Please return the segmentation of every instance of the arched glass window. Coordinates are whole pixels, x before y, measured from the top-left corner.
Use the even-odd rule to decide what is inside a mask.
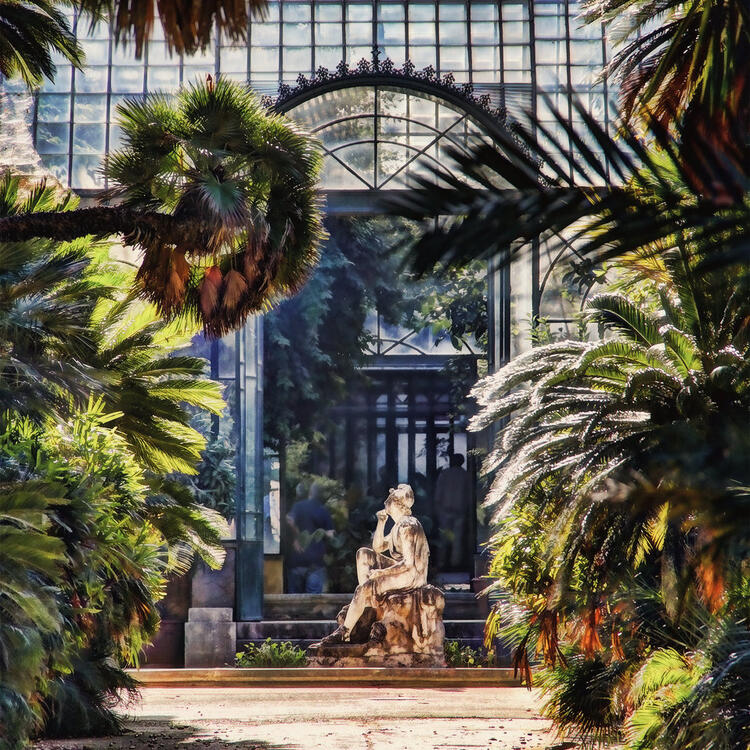
[[[430,167],[449,164],[445,151],[449,145],[463,147],[482,141],[492,142],[483,128],[474,120],[466,109],[429,94],[409,90],[394,84],[375,84],[336,89],[307,100],[297,106],[286,110],[287,114],[320,139],[326,156],[323,178],[323,188],[339,190],[367,190],[400,189],[414,187],[414,177],[430,175]]]

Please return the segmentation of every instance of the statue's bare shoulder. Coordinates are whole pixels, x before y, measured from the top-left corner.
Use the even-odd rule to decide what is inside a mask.
[[[422,525],[416,517],[409,515],[400,519],[397,525],[399,531],[403,531],[409,533],[413,533],[423,531]]]

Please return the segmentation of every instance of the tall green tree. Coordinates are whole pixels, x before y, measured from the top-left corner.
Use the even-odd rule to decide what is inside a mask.
[[[703,274],[689,244],[678,244],[655,259],[635,259],[639,289],[651,291],[640,305],[621,293],[604,293],[591,298],[586,310],[590,320],[603,328],[604,338],[591,342],[565,341],[534,348],[479,384],[475,392],[482,408],[474,427],[506,422],[486,467],[497,471],[488,500],[494,511],[496,557],[493,569],[505,587],[527,607],[526,614],[505,632],[515,649],[515,665],[525,671],[536,650],[542,653],[549,670],[541,682],[548,692],[548,712],[563,730],[582,732],[587,738],[611,739],[624,724],[633,748],[700,747],[701,728],[718,721],[711,748],[745,746],[750,738],[743,726],[744,709],[728,698],[727,686],[744,673],[740,661],[747,653],[741,633],[748,609],[746,565],[750,549],[747,518],[749,386],[748,272],[743,268]],[[658,691],[673,678],[681,681],[679,690],[660,699]],[[712,629],[722,633],[721,645],[712,645]],[[728,676],[707,687],[708,674]],[[676,678],[670,670],[677,660],[682,671]],[[490,627],[500,625],[500,609]]]
[[[119,106],[118,115],[123,134],[123,148],[110,154],[103,169],[113,185],[104,198],[118,200],[117,205],[102,205],[61,214],[40,212],[0,218],[0,240],[15,242],[37,237],[65,241],[89,235],[100,237],[121,234],[124,242],[142,255],[137,280],[145,298],[154,302],[166,317],[186,311],[199,317],[207,333],[217,336],[241,325],[249,315],[300,289],[318,259],[318,245],[323,235],[318,183],[322,157],[315,141],[281,116],[269,114],[246,87],[224,80],[188,86],[174,97],[151,95],[144,100],[128,100]]]
[[[167,574],[185,571],[196,553],[213,566],[220,564],[222,523],[218,515],[198,505],[192,492],[166,474],[176,469],[194,471],[205,441],[187,425],[188,407],[216,412],[222,409],[219,387],[204,376],[205,362],[187,357],[169,359],[169,353],[191,339],[199,324],[162,321],[152,306],[132,298],[133,271],[109,260],[107,246],[80,239],[68,244],[39,240],[0,245],[0,255],[7,260],[0,270],[0,329],[3,333],[0,385],[3,400],[0,421],[0,481],[3,498],[0,513],[0,697],[0,748],[19,748],[32,730],[55,735],[116,730],[120,719],[112,712],[119,690],[135,686],[121,667],[136,663],[141,649],[159,628],[156,602],[163,594]],[[0,181],[0,206],[4,215],[40,211],[63,215],[76,201],[45,186],[25,185],[17,176]]]

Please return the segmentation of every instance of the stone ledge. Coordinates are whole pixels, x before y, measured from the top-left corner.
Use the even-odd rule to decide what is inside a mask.
[[[521,681],[513,676],[513,670],[505,668],[378,668],[374,667],[342,668],[327,668],[301,667],[284,669],[262,668],[148,669],[126,670],[145,687],[231,687],[298,686],[321,685],[332,687],[347,685],[375,686],[392,685],[432,688],[437,687],[518,687]]]

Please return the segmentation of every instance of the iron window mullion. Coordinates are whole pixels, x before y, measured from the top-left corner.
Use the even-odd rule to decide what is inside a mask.
[[[105,154],[109,155],[111,145],[110,136],[111,122],[112,124],[111,111],[112,87],[111,83],[112,77],[114,36],[113,31],[113,26],[110,21],[108,24],[108,61],[106,101],[105,126]],[[107,174],[105,172],[104,183],[104,189],[107,190],[109,186]]]
[[[570,0],[564,0],[565,24],[565,39],[566,61],[566,77],[568,96],[567,95],[568,104],[567,108],[568,112],[568,124],[572,128],[572,99],[573,93],[571,69],[570,18]],[[569,165],[570,173],[570,179],[573,180],[574,176],[574,172],[572,160]],[[572,156],[573,143],[569,135],[568,142],[569,152]]]
[[[72,189],[73,185],[73,153],[75,114],[76,81],[77,73],[75,67],[71,66],[70,93],[70,113],[69,134],[68,157],[68,184]],[[80,15],[77,11],[74,16],[73,28],[72,29],[74,38],[78,41],[78,22]]]

